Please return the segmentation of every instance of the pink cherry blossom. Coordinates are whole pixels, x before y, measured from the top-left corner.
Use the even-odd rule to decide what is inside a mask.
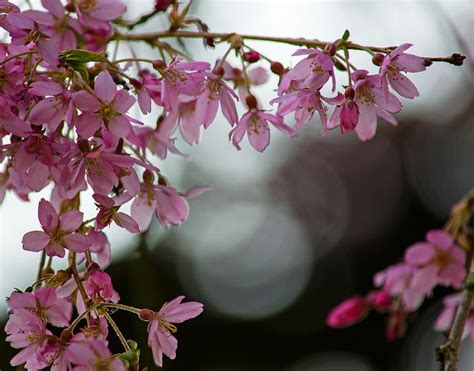
[[[414,276],[418,270],[414,267],[404,263],[389,266],[389,267],[383,271],[379,272],[374,275],[374,283],[376,287],[383,287],[384,291],[392,296],[400,297],[405,308],[410,311],[416,310],[421,304],[424,298],[431,293],[431,288],[414,286],[413,283]]]
[[[154,66],[162,76],[161,97],[161,102],[166,111],[171,112],[176,111],[179,102],[178,98],[180,94],[197,97],[201,92],[201,84],[203,83],[204,79],[203,71],[206,71],[210,69],[209,63],[203,62],[185,62],[180,58],[176,58],[167,65],[162,60],[155,61]]]
[[[75,232],[80,226],[83,220],[83,214],[76,210],[72,210],[60,215],[56,211],[50,202],[43,199],[39,202],[38,215],[43,231],[35,231],[26,233],[23,237],[22,243],[25,250],[38,252],[44,249],[48,256],[56,256],[63,257],[65,254],[65,248],[75,252],[83,252],[87,250],[91,244],[83,234]]]
[[[442,230],[432,230],[426,234],[426,242],[417,243],[408,248],[405,255],[405,261],[410,264],[417,267],[412,283],[413,287],[422,289],[431,290],[435,285],[452,286],[459,289],[466,275],[465,268],[465,253],[460,247],[456,245],[452,237]]]
[[[292,55],[295,56],[307,55],[307,57],[297,63],[294,67],[284,74],[280,82],[278,90],[278,95],[293,91],[293,89],[310,88],[314,90],[317,90],[323,87],[331,76],[333,80],[333,92],[335,88],[335,78],[333,68],[333,63],[330,56],[324,52],[316,49],[299,49]]]
[[[379,75],[368,75],[368,71],[362,70],[357,70],[352,75],[355,82],[355,94],[354,101],[357,105],[359,113],[358,123],[355,129],[359,138],[364,141],[371,139],[375,135],[377,124],[377,116],[394,125],[397,125],[397,122],[390,113],[396,113],[400,111],[402,107],[401,103],[393,94],[389,93],[387,100],[384,95]]]
[[[135,102],[135,98],[130,95],[127,91],[123,90],[117,91],[117,87],[108,71],[102,71],[97,77],[94,84],[94,95],[84,90],[77,92],[73,94],[73,101],[76,106],[82,113],[78,118],[75,124],[77,133],[84,138],[88,138],[94,135],[94,133],[100,129],[110,130],[114,134],[119,137],[126,137],[130,134],[133,134],[133,129],[131,125],[131,121],[137,121],[125,115]]]
[[[186,198],[197,196],[211,189],[205,186],[195,187],[184,193],[178,191],[172,187],[159,184],[153,185],[151,181],[146,181],[141,185],[141,189],[131,206],[131,216],[138,224],[141,231],[146,230],[150,224],[154,213],[164,228],[168,228],[171,226],[178,226],[186,220],[189,214],[189,205]]]
[[[195,118],[198,124],[203,124],[205,128],[209,127],[216,117],[219,105],[224,116],[231,126],[234,126],[238,120],[237,111],[234,99],[238,99],[234,91],[223,81],[222,76],[224,72],[223,67],[217,67],[214,72],[207,75],[207,81],[203,90],[196,101]]]
[[[75,5],[79,20],[83,25],[93,29],[101,29],[110,27],[108,21],[116,19],[123,15],[126,12],[127,6],[120,1],[116,0],[76,0],[72,2]]]
[[[368,304],[365,298],[357,296],[351,298],[344,301],[334,308],[331,311],[328,315],[326,322],[328,326],[336,328],[342,328],[350,326],[362,320],[366,315],[368,311]]]
[[[198,316],[203,312],[203,304],[196,302],[191,302],[181,303],[185,296],[180,296],[169,302],[164,304],[158,313],[148,310],[142,310],[141,318],[150,321],[148,328],[148,345],[152,348],[155,365],[163,367],[163,354],[171,359],[175,359],[178,342],[173,335],[177,330],[173,324],[180,323]]]
[[[122,361],[118,358],[113,356],[108,346],[106,341],[102,340],[91,340],[90,345],[91,349],[94,355],[94,357],[90,359],[86,365],[78,366],[74,368],[74,371],[125,371],[126,369]]]
[[[458,307],[461,302],[462,297],[462,293],[458,293],[451,295],[447,296],[443,299],[443,303],[444,307],[443,309],[437,318],[434,325],[434,329],[438,331],[442,331],[447,332],[451,329]],[[468,317],[462,336],[464,338],[470,335],[471,342],[474,342],[474,304],[471,303],[471,310]]]
[[[30,113],[29,118],[30,121],[35,124],[46,124],[51,131],[55,131],[63,120],[71,124],[72,122],[74,110],[74,106],[72,102],[70,93],[64,90],[60,84],[50,81],[39,81],[31,84],[30,85],[29,93],[41,97],[46,97],[34,105]]]
[[[26,367],[30,369],[39,369],[44,368],[47,364],[42,361],[41,354],[46,347],[48,342],[48,338],[52,333],[47,329],[45,324],[38,316],[26,309],[18,308],[10,316],[5,328],[7,334],[6,341],[10,342],[12,348],[23,349],[13,357],[9,363],[13,366],[18,366],[26,362]]]
[[[426,70],[425,60],[423,58],[403,52],[412,46],[412,44],[406,43],[400,46],[385,56],[380,68],[380,75],[382,79],[382,84],[386,100],[388,101],[389,95],[388,84],[401,96],[412,99],[419,96],[419,92],[413,83],[403,74],[400,72],[420,72]]]
[[[96,202],[96,206],[99,208],[99,212],[96,217],[95,225],[97,230],[100,231],[108,225],[113,221],[119,226],[127,230],[132,233],[139,233],[139,228],[137,224],[131,217],[124,213],[118,211],[118,207],[113,199],[104,195],[98,194],[94,194],[93,197]]]
[[[25,309],[33,313],[43,320],[59,327],[64,327],[69,325],[72,312],[72,304],[68,301],[57,297],[55,289],[52,287],[46,287],[42,288],[39,288],[30,293],[31,292],[13,292],[7,300],[7,304],[10,309],[14,311],[20,309]]]
[[[92,339],[88,339],[78,334],[72,336],[66,329],[62,334],[60,339],[58,339],[54,342],[49,342],[48,344],[42,352],[42,356],[46,359],[48,363],[51,367],[51,371],[58,371],[73,370],[73,365],[78,366],[85,366],[91,363],[96,358],[92,349]]]
[[[257,151],[262,152],[267,148],[270,142],[270,128],[268,122],[269,122],[280,131],[290,137],[296,136],[296,131],[284,123],[282,116],[276,116],[256,108],[256,101],[255,104],[251,104],[248,111],[243,115],[237,125],[233,128],[229,134],[229,138],[237,149],[241,150],[240,144],[246,132],[250,143]],[[254,101],[255,99],[249,99],[249,96],[246,101]]]

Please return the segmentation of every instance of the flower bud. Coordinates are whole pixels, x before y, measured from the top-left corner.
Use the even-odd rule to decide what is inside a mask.
[[[78,142],[78,146],[81,151],[81,152],[85,153],[89,152],[89,144],[88,140],[84,139],[79,139]]]
[[[166,68],[166,63],[162,60],[154,60],[152,64],[155,69],[158,70],[162,70]]]
[[[155,316],[155,312],[149,309],[141,309],[139,313],[139,318],[144,321],[152,321]]]
[[[175,1],[173,0],[155,0],[155,10],[158,12],[162,12],[166,11],[169,6]]]
[[[285,69],[283,65],[279,62],[272,62],[271,65],[271,71],[275,74],[280,76],[284,74],[285,73]]]
[[[248,95],[246,98],[246,104],[250,110],[258,108],[257,107],[258,103],[256,97],[252,95]]]
[[[248,52],[244,52],[242,56],[244,60],[248,62],[249,63],[254,63],[260,60],[260,55],[258,52],[254,51],[250,51]]]
[[[350,87],[347,87],[344,93],[345,98],[349,100],[353,100],[355,96],[355,91],[352,86],[348,86]]]
[[[327,325],[334,328],[342,328],[350,326],[362,320],[366,315],[368,310],[368,306],[365,298],[361,297],[353,297],[344,301],[330,311],[326,320]]]
[[[219,67],[214,68],[213,72],[215,75],[222,76],[224,75],[224,71],[225,72],[223,67],[219,66]]]
[[[337,48],[336,44],[334,43],[327,43],[324,49],[324,53],[325,53],[330,56],[334,56],[336,54]]]
[[[374,65],[380,66],[382,64],[385,57],[382,53],[377,53],[373,56],[372,61]]]
[[[463,65],[464,61],[466,57],[466,56],[461,55],[457,53],[453,53],[450,58],[451,62],[450,63],[454,65],[459,66]]]
[[[154,180],[154,176],[152,172],[149,170],[145,170],[143,174],[143,179],[146,184],[153,184]]]
[[[370,293],[367,297],[367,299],[370,305],[375,309],[381,311],[386,311],[390,309],[392,305],[393,302],[391,296],[385,292],[381,290],[377,291],[375,291]]]

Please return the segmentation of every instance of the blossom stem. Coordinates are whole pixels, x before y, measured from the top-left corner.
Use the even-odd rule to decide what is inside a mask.
[[[96,308],[100,305],[104,304],[102,303],[96,303],[91,306],[87,308],[86,309],[86,310],[77,317],[75,319],[68,328],[68,330],[72,333],[79,322],[90,312]]]
[[[153,64],[153,61],[149,59],[141,58],[126,58],[122,59],[116,60],[112,62],[114,64],[126,62],[144,62],[148,63]]]
[[[44,249],[41,254],[41,255],[38,272],[37,275],[37,282],[39,282],[42,277],[43,270],[45,262],[46,262],[46,254]]]
[[[161,38],[218,38],[224,41],[230,41],[237,36],[244,40],[249,40],[275,42],[293,45],[317,48],[323,48],[330,42],[317,40],[313,40],[301,38],[293,38],[255,35],[228,33],[223,33],[199,31],[179,31],[166,30],[157,32],[134,34],[125,34],[118,32],[114,33],[114,38],[118,40],[139,41],[151,42]],[[345,44],[348,49],[385,53],[389,53],[394,50],[397,46],[381,47],[361,45],[348,41]],[[444,62],[456,65],[457,59],[465,57],[457,55],[453,55],[446,57],[423,57],[433,62]]]
[[[105,311],[104,315],[108,322],[109,322],[111,326],[114,330],[116,334],[123,346],[126,351],[131,351],[131,349],[124,336],[115,322],[110,315],[106,312]]]
[[[140,313],[140,309],[130,306],[122,304],[114,303],[105,303],[104,305],[111,308],[115,308],[130,312],[135,314],[139,314]]]
[[[350,66],[348,49],[347,49],[346,45],[343,46],[344,54],[344,59],[345,59],[348,76],[348,86],[352,87],[351,69]]]
[[[7,58],[1,62],[0,61],[0,65],[6,64],[8,62],[12,60],[22,56],[35,54],[38,52],[34,51],[30,51],[26,52],[20,53],[19,54],[12,56],[8,58]]]
[[[70,268],[73,275],[75,281],[82,297],[85,304],[87,307],[88,300],[89,302],[88,296],[83,285],[80,277],[77,270],[76,263],[76,255],[73,251],[70,254]]]

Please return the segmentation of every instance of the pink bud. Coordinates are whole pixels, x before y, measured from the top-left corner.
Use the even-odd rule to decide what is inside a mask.
[[[371,306],[375,309],[381,311],[386,311],[390,309],[392,305],[393,302],[391,296],[385,292],[381,290],[379,291],[375,291],[370,293],[367,297],[370,307]]]
[[[250,63],[254,63],[260,60],[260,55],[258,52],[254,51],[250,51],[248,52],[244,52],[242,56],[244,60]]]
[[[382,53],[377,53],[373,56],[372,61],[375,65],[380,66],[382,64],[385,57]]]
[[[155,0],[155,9],[157,12],[161,12],[166,11],[169,6],[175,1],[171,0]]]
[[[86,283],[86,287],[87,293],[92,299],[98,296],[106,300],[110,300],[114,293],[111,278],[108,274],[97,269],[93,269],[89,274]]]
[[[331,327],[336,328],[342,328],[350,326],[362,320],[366,315],[368,310],[368,306],[365,298],[357,296],[358,297],[353,297],[344,301],[330,311],[326,320],[326,324]]]
[[[284,74],[285,73],[285,69],[283,65],[279,62],[272,62],[271,65],[271,71],[275,74],[280,76]]]

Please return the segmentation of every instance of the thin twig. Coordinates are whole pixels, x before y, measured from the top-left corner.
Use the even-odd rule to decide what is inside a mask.
[[[323,48],[331,42],[312,39],[279,37],[230,33],[225,33],[198,31],[174,31],[166,30],[152,33],[128,34],[124,34],[119,32],[115,32],[114,39],[132,41],[142,41],[149,42],[163,38],[217,38],[226,41],[236,37],[237,36],[244,40],[250,40],[276,42],[293,45],[317,48]],[[396,46],[383,47],[367,46],[360,45],[349,41],[345,42],[347,49],[366,51],[385,53],[389,53],[394,50]],[[453,64],[457,64],[464,59],[464,56],[455,54],[445,57],[423,57],[433,62],[444,62]]]

